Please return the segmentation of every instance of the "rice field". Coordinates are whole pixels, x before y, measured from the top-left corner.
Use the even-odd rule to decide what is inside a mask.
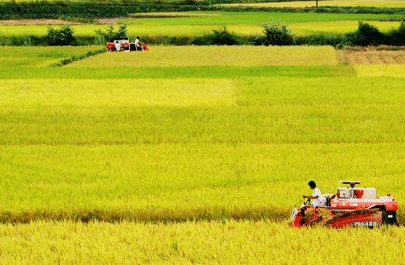
[[[342,54],[330,47],[175,47],[153,46],[148,53],[105,53],[61,67],[51,66],[55,61],[79,55],[101,47],[4,47],[0,51],[0,173],[0,238],[1,264],[49,264],[54,263],[121,264],[267,264],[270,260],[282,264],[323,264],[326,258],[343,264],[398,263],[403,261],[403,227],[387,227],[372,230],[356,229],[330,230],[321,228],[299,230],[288,228],[288,218],[292,206],[301,204],[302,196],[311,192],[306,183],[313,178],[324,193],[333,193],[340,179],[359,179],[365,186],[377,188],[378,196],[390,192],[400,203],[399,219],[403,224],[405,193],[403,186],[405,134],[405,120],[402,64],[368,65],[344,63]],[[372,71],[390,73],[394,66],[397,70],[395,77],[373,75]],[[307,242],[325,242],[320,249]],[[388,258],[380,253],[393,253]]]
[[[226,48],[219,46],[205,46],[197,48],[192,46],[184,47],[158,46],[154,47],[150,47],[151,52],[126,54],[121,53],[119,54],[109,53],[90,60],[83,60],[69,66],[70,68],[83,67],[109,67],[112,63],[117,67],[134,67],[138,66],[153,67],[205,67],[210,66],[215,67],[219,66],[238,67],[287,66],[294,66],[305,65],[310,66],[321,65],[328,66],[337,65],[339,62],[336,51],[331,47],[279,47],[251,46],[231,46]]]
[[[318,7],[364,7],[387,8],[405,8],[405,2],[401,0],[352,0],[348,1],[342,0],[318,0]],[[253,3],[239,3],[225,4],[221,4],[221,6],[226,6],[233,7],[231,6],[252,7],[265,7],[286,8],[284,7],[293,8],[297,8],[316,7],[316,1],[282,1],[280,2],[275,2]]]
[[[208,222],[198,223],[192,222],[168,224],[135,223],[125,222],[120,224],[92,223],[85,225],[80,223],[64,222],[55,223],[43,222],[27,225],[12,226],[0,225],[2,264],[52,264],[56,263],[69,264],[73,263],[100,264],[252,264],[324,264],[332,261],[341,264],[366,264],[375,263],[400,264],[405,258],[402,247],[405,242],[404,228],[376,229],[372,230],[358,229],[333,230],[321,229],[306,229],[302,230],[292,229],[267,221],[249,222],[223,221],[225,222]],[[319,242],[323,246],[315,250],[313,245],[307,242]],[[353,240],[357,236],[362,240]],[[389,257],[381,253],[390,253]]]
[[[287,24],[292,31],[298,35],[309,35],[322,32],[341,33],[347,33],[355,31],[358,26],[358,21],[363,21],[371,24],[377,27],[382,31],[388,31],[393,28],[397,29],[404,16],[400,14],[339,14],[317,13],[287,13],[249,12],[176,12],[173,16],[168,16],[167,13],[146,13],[133,14],[131,17],[119,19],[112,21],[102,21],[96,24],[80,24],[74,23],[70,26],[74,31],[74,35],[79,37],[88,36],[95,36],[95,30],[106,30],[108,25],[112,24],[116,30],[123,24],[127,25],[128,36],[199,36],[210,33],[214,30],[218,30],[226,26],[227,30],[242,35],[248,35],[261,34],[263,30],[262,24],[270,22],[275,22]],[[66,21],[60,21],[50,20],[48,24],[43,21],[38,22],[27,20],[24,25],[21,21],[7,22],[0,22],[0,36],[42,36],[46,35],[49,27],[59,28],[60,24],[66,24]]]

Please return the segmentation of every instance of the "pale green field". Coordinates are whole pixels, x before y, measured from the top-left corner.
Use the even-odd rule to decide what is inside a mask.
[[[362,73],[358,66],[340,65],[338,52],[329,47],[245,47],[166,47],[154,46],[147,52],[101,54],[63,67],[48,66],[59,59],[81,54],[101,47],[50,48],[46,47],[5,47],[0,50],[0,192],[0,242],[1,264],[44,264],[67,263],[104,264],[271,264],[323,264],[332,260],[340,264],[401,263],[403,259],[404,228],[391,227],[371,230],[363,229],[330,230],[321,228],[300,230],[288,228],[288,217],[293,206],[301,203],[303,194],[312,193],[306,183],[313,178],[324,193],[334,193],[339,179],[359,179],[364,186],[377,188],[378,195],[392,194],[400,203],[399,219],[403,224],[405,144],[404,109],[405,97],[403,72],[399,66],[386,66],[384,72],[389,73],[393,67],[397,67],[397,77],[362,76],[381,69],[371,65]],[[316,248],[308,242],[321,242],[322,247]]]
[[[357,30],[359,25],[358,21],[341,21],[337,22],[314,22],[296,23],[292,23],[288,25],[292,32],[298,36],[302,36],[311,35],[318,33],[336,33],[343,34],[353,32]],[[394,21],[362,21],[376,27],[382,32],[388,32],[391,30],[398,29],[400,22]]]
[[[113,25],[116,31],[120,25],[127,24],[128,35],[133,36],[199,36],[210,33],[214,30],[220,30],[226,25],[227,30],[244,35],[262,34],[263,30],[262,23],[274,22],[287,24],[291,30],[299,35],[307,35],[321,32],[344,33],[352,32],[356,30],[358,26],[358,21],[364,21],[377,27],[382,31],[386,31],[399,26],[399,21],[403,20],[404,16],[400,14],[338,14],[316,13],[278,13],[256,12],[176,12],[174,17],[167,16],[167,13],[133,14],[133,17],[120,19]],[[48,25],[14,25],[10,24],[1,25],[0,30],[0,36],[23,36],[27,35],[40,36],[47,35]],[[106,30],[108,25],[92,24],[80,24],[71,26],[76,36],[95,36],[95,30]],[[50,25],[58,29],[60,25]]]
[[[158,26],[146,25],[141,26],[131,25],[127,25],[128,35],[133,36],[180,36],[199,36],[210,33],[214,30],[223,30],[222,25],[212,26],[178,26],[162,25]],[[328,21],[326,22],[310,22],[294,23],[288,24],[288,28],[294,33],[300,36],[305,35],[310,35],[323,32],[334,33],[347,33],[356,31],[358,27],[358,21]],[[18,25],[14,26],[4,26],[0,27],[0,35],[5,36],[26,36],[28,31],[32,36],[42,36],[47,34],[48,29],[48,25]],[[262,24],[267,21],[259,22],[255,25],[233,25],[225,27],[228,31],[243,35],[247,35],[262,34],[263,30]],[[106,30],[106,25],[72,25],[75,36],[95,36],[95,30]],[[396,21],[363,21],[376,27],[383,32],[399,28],[400,22]],[[60,25],[53,25],[54,28],[58,29]],[[115,25],[115,29],[118,29],[119,25]]]
[[[379,186],[382,193],[392,191],[400,197],[405,197],[402,189],[393,181],[401,175],[402,157],[395,152],[403,148],[405,131],[398,121],[402,119],[404,97],[401,79],[379,78],[365,79],[354,76],[355,72],[342,71],[336,51],[330,47],[164,47],[155,46],[147,53],[107,53],[60,68],[43,67],[49,58],[39,60],[31,66],[20,67],[14,78],[6,64],[13,65],[14,60],[5,60],[2,66],[5,79],[0,83],[1,99],[1,130],[8,133],[1,137],[3,170],[10,178],[5,185],[15,187],[12,175],[25,184],[13,193],[3,194],[2,201],[15,202],[2,205],[4,212],[19,208],[22,212],[49,211],[63,211],[59,215],[73,216],[76,212],[100,209],[110,213],[116,211],[131,218],[161,219],[166,215],[175,218],[194,218],[199,216],[212,217],[239,215],[266,216],[278,219],[277,212],[287,212],[301,197],[294,192],[301,189],[300,195],[305,192],[307,179],[314,177],[324,180],[322,187],[332,193],[338,180],[354,175],[368,180],[366,185]],[[178,72],[175,78],[147,78],[148,72],[161,72],[171,74],[172,70]],[[7,48],[2,52],[10,57],[14,50],[24,50],[28,57],[35,57],[35,48]],[[325,76],[311,65],[330,67],[342,76]],[[42,78],[26,78],[22,73],[44,68]],[[277,73],[278,67],[293,67],[290,78]],[[51,54],[56,48],[40,48],[37,54]],[[200,72],[213,72],[213,76],[201,79]],[[74,77],[79,71],[87,73],[87,79]],[[387,173],[387,166],[376,169],[387,160],[392,162]],[[112,78],[113,74],[122,71],[126,75],[119,78]],[[51,75],[54,71],[66,77],[56,79]],[[317,167],[310,169],[305,161],[312,165],[317,161]],[[274,201],[268,194],[273,194],[274,198],[290,198]],[[236,75],[228,75],[236,69],[242,70]],[[359,162],[355,167],[349,165],[357,158]],[[382,175],[385,183],[377,183]],[[66,50],[60,56],[66,56],[70,51]],[[293,188],[286,194],[287,185]],[[374,161],[375,167],[370,167],[370,161]],[[305,76],[295,76],[301,71]],[[247,191],[255,191],[253,196]]]
[[[345,0],[318,0],[318,7],[330,7],[328,6],[337,7],[365,7],[388,8],[405,8],[405,1],[401,0],[351,0],[349,1]],[[245,7],[247,6],[252,7],[274,7],[279,8],[288,7],[295,8],[316,7],[316,0],[313,1],[300,1],[278,2],[254,3],[246,3],[224,4],[219,5],[222,6],[238,6]]]

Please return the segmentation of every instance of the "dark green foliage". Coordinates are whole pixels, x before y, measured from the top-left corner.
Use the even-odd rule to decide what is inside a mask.
[[[243,44],[242,38],[236,34],[228,31],[225,26],[220,30],[215,30],[210,34],[199,37],[196,37],[193,42],[193,44],[198,45],[238,45]]]
[[[117,39],[119,39],[123,37],[127,37],[127,28],[126,24],[124,24],[120,26],[117,32],[114,31],[114,29],[113,25],[109,25],[107,29],[105,31],[99,30],[97,30],[95,31],[96,35],[96,44],[104,44],[107,42],[111,42]]]
[[[217,10],[241,12],[245,11],[254,12],[279,12],[302,13],[352,13],[387,14],[405,14],[405,8],[386,8],[364,7],[317,7],[300,8],[242,7],[223,7],[215,5],[217,3],[222,3],[243,2],[236,0],[200,0],[166,1],[163,3],[158,0],[154,2],[135,2],[131,0],[94,2],[92,1],[60,1],[40,1],[22,2],[12,1],[0,3],[0,19],[21,19],[25,18],[29,19],[50,18],[70,18],[79,19],[84,18],[88,19],[103,18],[120,17],[127,16],[131,13],[148,12],[164,12],[206,10]]]
[[[183,3],[177,2],[161,4],[157,3],[150,3],[126,1],[119,2],[117,1],[103,2],[81,1],[52,1],[12,2],[4,2],[0,3],[0,19],[21,19],[58,18],[62,17],[79,18],[88,18],[92,19],[97,18],[106,18],[127,16],[131,13],[140,12],[156,12],[179,11],[183,11],[215,9],[203,4],[198,3],[193,0],[186,0]]]
[[[26,36],[0,36],[0,46],[42,46],[47,44],[43,37],[34,36],[28,35],[24,35]]]
[[[297,37],[292,34],[286,25],[276,24],[265,24],[263,34],[258,34],[247,36],[230,32],[224,27],[217,30],[213,30],[212,33],[197,37],[187,36],[141,36],[144,43],[155,45],[249,45],[328,45],[336,47],[350,46],[387,45],[401,46],[405,44],[405,22],[402,22],[398,29],[394,29],[386,33],[379,32],[377,28],[361,21],[356,32],[347,34],[322,33]],[[0,36],[0,46],[26,46],[49,45],[105,45],[106,42],[126,36],[133,38],[127,35],[126,24],[122,24],[116,32],[111,24],[104,30],[98,30],[94,36],[83,36],[77,37],[73,36],[73,29],[68,25],[62,27],[59,31],[50,27],[46,36],[33,36],[29,35],[21,36]]]
[[[398,29],[390,31],[388,34],[388,37],[391,41],[391,45],[395,45],[400,46],[405,45],[405,21],[402,21]]]
[[[272,12],[295,13],[334,13],[357,14],[405,14],[405,8],[390,8],[368,7],[355,7],[357,6],[349,7],[337,7],[333,6],[317,7],[319,8],[313,7],[298,8],[290,7],[251,7],[247,6],[243,7],[237,6],[233,7],[225,6],[220,6],[215,8],[221,11],[244,12]]]
[[[356,32],[352,34],[348,34],[348,39],[351,44],[357,46],[363,46],[374,45],[376,46],[380,44],[384,44],[387,42],[386,37],[383,33],[382,33],[375,27],[366,23],[360,21],[359,26]]]
[[[263,36],[259,34],[254,34],[256,35],[250,35],[248,38],[248,43],[249,43],[256,46],[263,45],[264,45],[264,36]]]
[[[344,45],[346,41],[345,35],[341,34],[325,33],[318,33],[318,34],[296,37],[296,44],[299,45],[329,45],[333,46]]]
[[[52,27],[48,27],[48,32],[45,38],[46,38],[47,44],[51,46],[68,45],[76,45],[76,39],[73,35],[74,30],[69,26],[71,25],[63,25],[60,30],[55,29]]]
[[[295,44],[295,37],[287,27],[287,25],[275,23],[268,23],[263,25],[264,29],[264,35],[263,44],[267,46],[270,45],[291,45]]]
[[[59,64],[52,65],[56,67],[66,65],[76,61],[84,59],[89,57],[94,56],[98,54],[107,52],[107,50],[105,49],[99,49],[101,50],[90,51],[85,54],[78,56],[73,56],[70,58],[62,59]]]

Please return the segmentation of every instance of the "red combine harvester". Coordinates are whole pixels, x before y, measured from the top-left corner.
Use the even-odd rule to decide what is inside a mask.
[[[376,198],[376,188],[357,188],[354,186],[361,183],[358,181],[340,181],[338,184],[338,190],[337,194],[324,194],[324,204],[317,207],[309,205],[309,200],[298,209],[294,208],[291,216],[292,222],[292,226],[297,228],[319,224],[332,228],[341,228],[349,226],[354,226],[377,227],[383,224],[390,225],[397,225],[396,213],[398,209],[398,203],[390,194]],[[341,187],[342,184],[350,186],[347,187]]]
[[[112,41],[114,42],[107,42],[106,45],[107,49],[112,52],[119,51],[123,52],[142,51],[147,51],[149,50],[147,46],[145,44],[141,43],[139,43],[138,47],[135,43],[131,43],[128,37],[121,37],[121,39],[117,40]]]

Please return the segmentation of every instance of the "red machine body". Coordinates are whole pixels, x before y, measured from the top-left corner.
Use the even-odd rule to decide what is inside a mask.
[[[141,43],[137,46],[133,43],[130,42],[128,37],[121,37],[121,39],[117,40],[112,41],[114,42],[107,42],[106,44],[107,50],[112,52],[119,51],[123,52],[142,51],[147,51],[149,50],[147,46],[145,44]]]
[[[385,196],[377,197],[375,188],[355,188],[355,185],[361,183],[358,181],[340,181],[338,185],[338,190],[337,194],[330,194],[322,195],[325,197],[324,204],[316,207],[309,205],[303,205],[298,209],[294,209],[291,218],[293,227],[303,227],[321,223],[325,226],[333,228],[340,228],[350,226],[356,226],[377,227],[383,224],[392,225],[397,224],[396,215],[398,208],[398,202],[389,194]],[[348,187],[341,187],[341,183],[351,185]]]

